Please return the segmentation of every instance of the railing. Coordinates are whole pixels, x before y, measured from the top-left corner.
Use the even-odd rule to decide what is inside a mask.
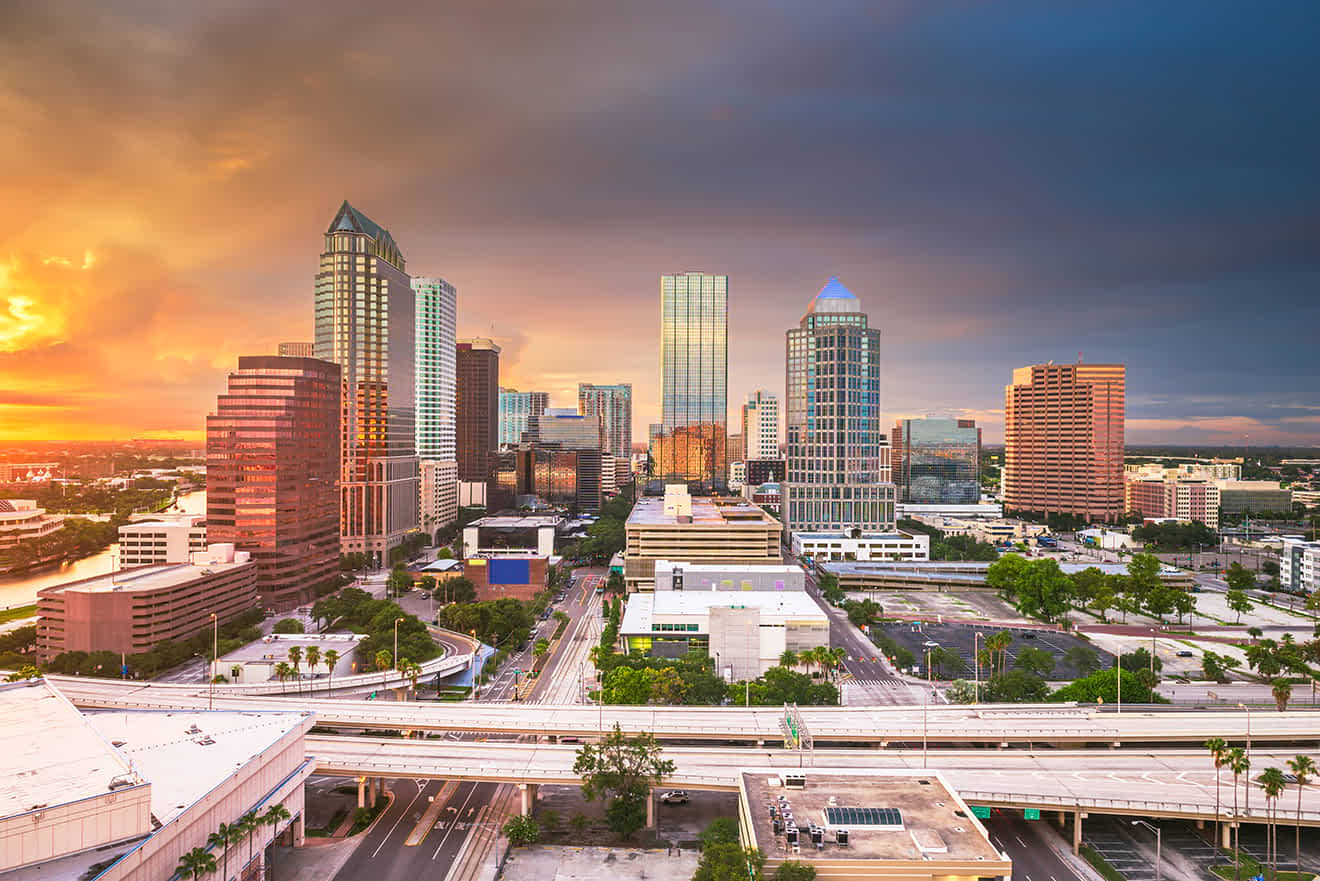
[[[1065,810],[1079,808],[1090,808],[1140,812],[1150,815],[1160,814],[1190,814],[1215,818],[1214,804],[1092,797],[987,792],[959,789],[959,794],[967,803],[992,802],[1002,805],[1035,807]],[[1271,812],[1275,819],[1295,820],[1300,817],[1302,822],[1320,825],[1320,811],[1299,811],[1281,806]],[[1235,815],[1232,810],[1221,807],[1219,814],[1220,818],[1267,822],[1265,813],[1241,809]]]

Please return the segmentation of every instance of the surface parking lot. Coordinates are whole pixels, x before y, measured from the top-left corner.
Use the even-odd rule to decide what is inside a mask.
[[[965,678],[971,676],[975,669],[974,654],[977,632],[981,633],[981,649],[985,648],[985,638],[1004,629],[1013,635],[1013,640],[1007,650],[1009,670],[1015,665],[1019,651],[1025,647],[1034,647],[1047,651],[1054,657],[1055,667],[1045,678],[1056,681],[1073,679],[1083,674],[1064,660],[1068,650],[1076,646],[1085,646],[1095,652],[1098,660],[1098,670],[1113,665],[1115,660],[1113,655],[1078,637],[1053,631],[983,625],[971,623],[937,624],[915,622],[908,624],[885,625],[883,631],[914,654],[924,668],[927,641],[956,651],[962,659],[965,668],[960,672],[952,670],[947,663],[942,671],[946,677]]]

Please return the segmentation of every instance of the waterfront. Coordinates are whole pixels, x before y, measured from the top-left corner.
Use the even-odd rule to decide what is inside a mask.
[[[102,551],[82,559],[13,576],[0,576],[0,610],[33,603],[36,599],[37,591],[46,587],[110,572],[118,551],[117,544],[113,544]],[[206,491],[201,490],[179,496],[176,509],[189,513],[204,514],[206,509]]]

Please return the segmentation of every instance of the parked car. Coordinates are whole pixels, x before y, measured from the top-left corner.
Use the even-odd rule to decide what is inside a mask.
[[[1190,658],[1194,657],[1194,652],[1187,650],[1182,650],[1177,652],[1177,657],[1184,658]]]
[[[672,790],[664,793],[659,797],[662,804],[685,804],[689,802],[689,796],[686,791],[678,790]]]

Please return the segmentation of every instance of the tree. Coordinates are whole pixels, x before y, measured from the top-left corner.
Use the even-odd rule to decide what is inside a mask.
[[[1229,567],[1226,573],[1226,579],[1229,589],[1233,591],[1245,592],[1256,588],[1257,582],[1255,573],[1245,567],[1239,562],[1234,562]]]
[[[274,670],[276,676],[282,684],[288,679],[293,676],[294,672],[293,668],[289,663],[281,661],[276,664]]]
[[[1053,654],[1048,651],[1032,646],[1021,648],[1016,658],[1014,666],[1036,675],[1043,677],[1047,676],[1054,670],[1055,660]],[[1086,648],[1078,646],[1074,648]]]
[[[1229,750],[1227,742],[1223,738],[1215,737],[1207,740],[1204,745],[1209,752],[1215,769],[1216,781],[1216,789],[1215,816],[1216,820],[1215,839],[1216,847],[1221,840],[1220,835],[1221,818],[1220,803],[1220,789],[1221,769],[1227,763]]]
[[[1250,761],[1247,757],[1243,748],[1236,747],[1229,750],[1226,764],[1234,778],[1234,804],[1233,817],[1238,818],[1238,793],[1240,776],[1248,772],[1250,768]],[[1241,879],[1240,864],[1240,822],[1235,822],[1232,827],[1234,835],[1234,879]]]
[[[255,810],[250,810],[241,816],[236,824],[248,842],[248,861],[250,864],[252,857],[252,834],[260,827],[261,823]]]
[[[1113,668],[1096,671],[1088,676],[1074,681],[1050,694],[1046,700],[1050,702],[1107,703],[1117,703],[1120,695],[1119,681]],[[1168,703],[1166,699],[1156,693],[1135,674],[1126,670],[1121,670],[1121,697],[1129,703]]]
[[[1177,612],[1177,621],[1181,624],[1184,617],[1189,615],[1195,610],[1196,604],[1196,599],[1192,594],[1182,590],[1175,590],[1173,599],[1174,607],[1174,611]]]
[[[519,814],[511,817],[501,828],[511,847],[524,846],[530,846],[538,841],[540,836],[540,829],[535,819],[529,814]]]
[[[971,704],[976,700],[977,685],[973,680],[959,679],[951,683],[944,691],[944,696],[949,703],[964,704]]]
[[[1137,601],[1138,607],[1145,604],[1148,598],[1162,583],[1159,576],[1161,564],[1157,557],[1148,553],[1137,553],[1129,560],[1127,568],[1127,593]]]
[[[408,573],[401,563],[391,571],[387,584],[388,595],[392,597],[396,597],[411,590],[413,586],[413,579],[412,575]]]
[[[1241,590],[1231,589],[1225,593],[1225,599],[1227,604],[1230,609],[1237,613],[1237,618],[1235,623],[1241,624],[1241,615],[1252,610],[1254,606],[1247,594]]]
[[[798,664],[799,660],[797,653],[790,649],[786,649],[779,657],[779,665],[786,668],[790,669],[794,667]]]
[[[227,863],[228,851],[231,845],[238,843],[243,838],[243,831],[235,824],[228,824],[222,822],[215,831],[208,835],[207,844],[209,848],[217,848],[221,850],[221,868],[223,878],[228,879]]]
[[[1267,811],[1267,864],[1271,870],[1270,874],[1276,877],[1278,860],[1277,845],[1277,800],[1287,786],[1281,769],[1271,767],[1266,769],[1258,776],[1257,781],[1265,795]]]
[[[1020,669],[1014,669],[992,676],[985,686],[986,701],[1005,703],[1040,702],[1046,699],[1048,694],[1048,687],[1042,678]]]
[[[291,818],[291,814],[283,804],[273,804],[268,807],[266,812],[259,817],[258,822],[264,826],[269,826],[273,829],[280,823]],[[274,878],[273,852],[272,854],[271,878]]]
[[[858,627],[870,625],[883,615],[883,609],[880,603],[868,598],[858,601],[845,601],[844,604],[849,622]]]
[[[1120,664],[1124,670],[1135,673],[1141,670],[1153,670],[1157,672],[1162,671],[1163,661],[1157,656],[1152,656],[1149,650],[1144,647],[1139,647],[1132,652],[1122,654],[1120,658]]]
[[[289,648],[287,654],[288,659],[293,668],[294,676],[300,679],[300,667],[303,657],[303,652],[300,646],[295,645]]]
[[[763,875],[764,860],[757,849],[743,849],[738,842],[720,842],[703,849],[698,866],[692,877],[692,881],[762,881]]]
[[[1011,598],[1015,595],[1019,579],[1029,564],[1025,558],[1016,554],[1005,554],[987,568],[986,584],[1007,597]]]
[[[728,817],[717,817],[704,828],[699,835],[699,840],[703,849],[714,844],[723,843],[737,843],[739,839],[739,825],[736,819]]]
[[[321,661],[321,649],[317,646],[313,645],[306,648],[305,657],[311,673],[314,678],[316,670]]]
[[[839,605],[845,599],[845,595],[838,582],[837,576],[827,572],[821,572],[817,579],[817,583],[823,598],[832,605]]]
[[[1099,588],[1091,598],[1089,604],[1100,617],[1102,621],[1107,621],[1106,611],[1116,606],[1116,594],[1106,578],[1106,584]]]
[[[377,671],[382,672],[382,686],[386,683],[387,679],[386,672],[392,667],[393,659],[390,651],[382,649],[376,652],[373,660]]]
[[[1241,665],[1237,658],[1225,655],[1220,655],[1210,651],[1204,651],[1202,658],[1202,672],[1206,679],[1222,682],[1227,681],[1229,669]]]
[[[338,651],[334,648],[325,650],[324,657],[324,661],[328,671],[330,684],[332,684],[334,671],[340,656]]]
[[[1001,673],[1005,671],[1007,664],[1007,651],[1012,642],[1012,634],[1006,630],[1001,630],[987,637],[983,641],[986,647],[988,666],[992,676],[996,670]]]
[[[1271,692],[1276,704],[1277,709],[1281,712],[1286,711],[1288,702],[1291,698],[1293,687],[1290,681],[1285,678],[1280,677],[1273,680],[1272,685]]]
[[[1030,562],[1018,573],[1015,592],[1017,609],[1024,615],[1046,621],[1054,621],[1071,607],[1072,582],[1062,571],[1055,559],[1047,558]]]
[[[599,744],[585,744],[577,752],[573,771],[581,777],[583,797],[590,801],[599,798],[608,800],[607,819],[612,830],[622,838],[628,839],[645,824],[645,802],[652,787],[660,785],[675,770],[673,761],[663,758],[661,749],[652,733],[646,731],[633,736],[625,735],[617,723]]]
[[[817,876],[816,869],[812,865],[794,860],[789,860],[780,864],[774,875],[774,881],[814,881]]]
[[[650,675],[650,692],[649,699],[651,703],[662,705],[682,705],[689,687],[687,682],[679,672],[672,665],[658,670],[646,670]]]
[[[301,634],[305,632],[305,626],[301,620],[296,618],[284,618],[277,622],[273,628],[273,633],[284,634]]]
[[[1155,586],[1146,593],[1144,600],[1145,609],[1163,623],[1165,616],[1177,608],[1179,596],[1184,595],[1181,590],[1169,586],[1159,581]]]
[[[213,873],[216,869],[216,861],[214,856],[201,847],[195,847],[181,855],[179,864],[175,870],[176,874],[194,879],[199,879],[205,874]]]
[[[1069,648],[1065,654],[1064,662],[1082,676],[1090,675],[1099,665],[1099,657],[1097,651],[1087,646],[1081,645],[1074,645]]]
[[[1305,755],[1299,755],[1288,761],[1289,768],[1296,779],[1298,797],[1295,830],[1295,850],[1296,868],[1299,873],[1301,872],[1300,854],[1300,825],[1303,789],[1317,776],[1317,766],[1313,759]]]

